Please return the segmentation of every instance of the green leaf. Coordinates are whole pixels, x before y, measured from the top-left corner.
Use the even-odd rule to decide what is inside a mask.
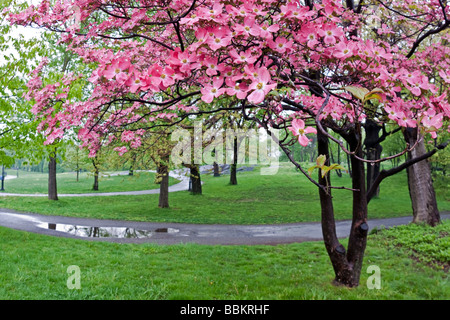
[[[325,155],[320,155],[316,160],[316,165],[312,166],[313,167],[308,168],[308,173],[311,177],[312,172],[317,168],[323,170],[324,168],[328,168],[326,165],[325,167],[326,157]],[[324,176],[322,172],[322,177]]]
[[[385,95],[383,90],[379,88],[375,88],[369,92],[364,96],[363,103],[367,101],[367,100],[376,99],[381,102],[381,101],[385,100]]]
[[[355,97],[362,101],[362,103],[372,99],[376,99],[381,102],[381,101],[385,100],[385,95],[383,90],[379,88],[376,88],[370,91],[367,89],[362,87],[354,86],[347,86],[342,88],[343,89],[351,93]]]
[[[337,170],[341,169],[342,170],[346,170],[344,167],[338,164],[333,164],[330,166],[332,170]]]
[[[334,170],[343,170],[347,172],[347,170],[342,166],[338,164],[333,164],[329,166],[324,166],[322,169],[322,177],[324,177],[329,171]]]
[[[322,168],[324,165],[326,160],[326,156],[325,155],[321,155],[316,159],[316,163],[318,168]]]
[[[321,171],[322,178],[330,171],[330,167],[328,166],[324,166],[326,165],[322,166]]]
[[[308,169],[308,173],[311,177],[313,171],[315,171],[313,170],[319,167],[316,165],[313,166],[309,168]]]
[[[349,92],[354,96],[362,101],[363,101],[366,94],[369,93],[369,90],[365,88],[356,86],[347,86],[342,88],[343,89]]]

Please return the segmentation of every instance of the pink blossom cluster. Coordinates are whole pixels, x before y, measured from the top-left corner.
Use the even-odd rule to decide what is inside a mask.
[[[27,98],[36,100],[33,111],[42,117],[42,127],[48,134],[50,143],[72,127],[84,125],[78,136],[94,151],[100,137],[131,124],[148,126],[159,121],[168,121],[198,109],[201,102],[213,111],[217,102],[224,98],[231,98],[253,106],[270,110],[270,115],[277,117],[275,123],[290,122],[291,131],[298,136],[302,145],[308,144],[303,133],[315,133],[304,123],[309,120],[313,126],[318,112],[320,121],[349,122],[364,121],[368,112],[365,105],[343,90],[344,86],[359,86],[370,90],[377,88],[383,91],[385,99],[378,102],[377,121],[391,121],[403,127],[421,126],[435,137],[443,122],[450,118],[449,90],[441,90],[450,84],[449,47],[436,43],[417,51],[414,57],[408,56],[408,50],[415,40],[407,39],[402,42],[390,43],[382,36],[395,34],[394,27],[403,21],[401,15],[379,18],[388,11],[377,12],[376,6],[364,8],[364,15],[380,24],[377,30],[378,37],[369,36],[360,14],[346,8],[342,1],[330,0],[316,1],[311,7],[298,0],[282,1],[269,0],[139,1],[128,7],[125,0],[109,3],[95,0],[72,0],[60,2],[51,8],[46,1],[19,13],[10,13],[10,22],[18,24],[34,24],[61,31],[61,42],[87,62],[95,65],[91,74],[85,75],[92,87],[89,97],[77,102],[65,99],[63,88],[71,87],[70,81],[58,87],[54,84],[42,87],[42,64],[31,76]],[[305,79],[308,70],[321,70],[322,77],[318,80],[332,95],[322,109],[325,98],[324,92],[311,95],[312,80]],[[432,21],[443,19],[444,15],[438,1],[432,0],[421,6],[422,15]],[[125,130],[120,139],[134,148],[139,146],[141,135]],[[68,10],[74,6],[78,7],[79,28],[69,28],[64,24],[75,16]],[[303,106],[296,112],[284,112],[286,101]],[[399,8],[407,8],[410,1],[393,0]],[[418,20],[411,23],[411,29],[423,27]],[[58,100],[65,101],[56,108],[54,102]],[[118,152],[123,153],[128,149],[122,146]],[[103,21],[96,18],[102,11]],[[112,107],[116,102],[120,107]]]

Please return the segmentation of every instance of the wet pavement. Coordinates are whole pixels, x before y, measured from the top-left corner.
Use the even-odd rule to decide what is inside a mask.
[[[125,243],[147,243],[168,244],[187,243],[231,245],[251,245],[262,244],[271,245],[322,240],[321,223],[299,223],[268,225],[228,225],[161,223],[141,222],[80,218],[18,213],[12,210],[0,209],[0,225],[8,228],[47,235],[81,239],[95,241],[105,241]],[[369,220],[369,230],[383,226],[388,227],[411,223],[412,217],[393,218]],[[338,237],[343,238],[348,237],[352,221],[336,221],[336,230]],[[442,213],[441,219],[450,219],[450,213]]]

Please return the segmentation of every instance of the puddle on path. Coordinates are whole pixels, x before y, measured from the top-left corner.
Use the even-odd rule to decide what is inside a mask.
[[[154,230],[141,230],[133,228],[123,227],[102,227],[84,226],[65,224],[41,223],[36,226],[41,228],[54,230],[71,234],[77,236],[81,237],[98,238],[145,238],[150,237],[156,234],[171,234],[179,232],[179,230],[174,228],[158,228]]]

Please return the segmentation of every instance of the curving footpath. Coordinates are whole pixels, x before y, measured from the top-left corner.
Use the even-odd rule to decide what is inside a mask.
[[[96,193],[65,194],[59,194],[58,192],[58,197],[83,197],[106,196],[115,196],[126,195],[130,196],[134,195],[138,195],[159,194],[160,190],[158,188],[156,189],[137,191],[110,192]],[[180,182],[169,187],[169,192],[186,191],[189,187],[189,179],[186,175],[182,170],[178,170],[169,172],[169,176],[181,181]],[[0,196],[30,197],[47,197],[47,194],[39,193],[30,194],[16,193],[0,193]],[[148,170],[148,172],[156,172],[152,170]],[[111,175],[117,175],[116,173]]]
[[[0,209],[0,225],[9,228],[53,236],[65,237],[95,241],[105,241],[125,243],[148,243],[167,244],[192,243],[214,245],[272,245],[322,240],[321,223],[300,223],[269,225],[209,225],[195,224],[139,222],[51,216],[30,213],[24,214],[12,210]],[[411,217],[392,218],[369,220],[369,231],[375,228],[407,224],[411,222]],[[336,229],[338,237],[343,238],[348,237],[352,221],[336,221]],[[450,213],[442,213],[441,219],[450,219]]]

